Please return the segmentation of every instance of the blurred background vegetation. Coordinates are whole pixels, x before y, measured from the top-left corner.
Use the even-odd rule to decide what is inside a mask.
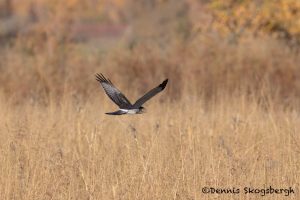
[[[209,102],[224,94],[233,97],[244,93],[250,98],[254,98],[266,105],[270,98],[283,108],[298,107],[298,99],[300,95],[300,0],[181,0],[84,0],[21,0],[0,0],[0,97],[15,104],[29,103],[46,105],[52,101],[57,102],[66,95],[81,101],[90,101],[98,90],[98,86],[94,80],[94,73],[101,72],[108,76],[122,89],[126,90],[134,84],[140,93],[167,76],[171,79],[168,97],[173,99],[194,98],[201,97]]]

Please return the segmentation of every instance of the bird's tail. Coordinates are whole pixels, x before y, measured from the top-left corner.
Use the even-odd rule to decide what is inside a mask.
[[[127,112],[120,110],[118,110],[118,111],[106,113],[104,114],[111,115],[122,115],[127,113]]]

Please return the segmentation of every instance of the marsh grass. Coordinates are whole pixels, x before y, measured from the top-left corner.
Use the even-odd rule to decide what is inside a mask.
[[[240,198],[259,199],[257,195],[208,195],[201,193],[201,188],[207,186],[224,188],[251,186],[261,188],[271,185],[275,187],[292,187],[298,190],[299,180],[299,136],[297,132],[300,124],[298,113],[275,110],[263,111],[257,103],[241,97],[231,101],[225,98],[221,103],[216,103],[206,110],[202,101],[189,99],[173,102],[166,101],[160,104],[158,100],[164,98],[164,93],[147,105],[149,111],[143,115],[113,117],[104,115],[104,112],[113,109],[108,99],[104,99],[84,104],[76,104],[70,99],[63,100],[60,106],[54,104],[46,107],[33,105],[9,106],[1,101],[1,154],[0,158],[1,182],[1,199],[211,199],[215,198],[224,199]],[[265,199],[283,199],[283,195],[268,195]],[[297,193],[287,198],[295,200],[299,197]]]

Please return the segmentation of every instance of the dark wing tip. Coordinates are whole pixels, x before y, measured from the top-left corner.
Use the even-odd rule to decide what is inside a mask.
[[[99,73],[96,73],[95,76],[97,81],[102,82],[103,82],[103,79],[101,75],[103,74],[100,75]]]
[[[95,75],[97,82],[98,80],[101,84],[103,82],[108,83],[112,85],[113,85],[111,81],[108,79],[106,79],[102,73],[98,74],[100,73],[96,73]]]
[[[164,89],[166,86],[168,82],[168,79],[165,80],[158,86],[162,89],[160,90],[164,90]]]

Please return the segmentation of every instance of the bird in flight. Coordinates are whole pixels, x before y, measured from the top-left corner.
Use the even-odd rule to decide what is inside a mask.
[[[129,100],[116,88],[110,80],[105,78],[102,74],[98,74],[97,72],[96,76],[96,79],[101,85],[108,96],[114,103],[118,105],[120,109],[118,111],[106,113],[106,114],[111,115],[135,114],[139,114],[143,113],[144,109],[143,104],[157,94],[163,90],[166,86],[168,82],[168,79],[165,80],[159,85],[148,92],[143,96],[137,100],[134,104],[131,104]]]

